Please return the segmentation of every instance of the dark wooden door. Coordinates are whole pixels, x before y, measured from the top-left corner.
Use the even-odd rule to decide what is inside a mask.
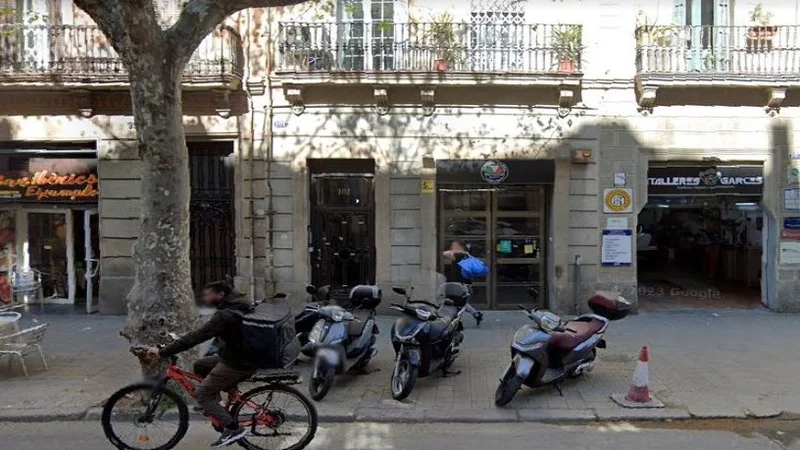
[[[195,294],[199,295],[202,289],[207,283],[235,276],[235,205],[233,168],[225,162],[233,150],[231,142],[200,142],[188,144],[190,164],[191,190],[190,211],[190,233],[191,245],[190,254],[192,270],[192,284]]]
[[[312,205],[310,241],[310,251],[312,271],[312,283],[316,285],[331,285],[335,287],[350,287],[360,284],[375,284],[374,207],[373,180],[372,175],[319,175],[312,177],[311,201]]]

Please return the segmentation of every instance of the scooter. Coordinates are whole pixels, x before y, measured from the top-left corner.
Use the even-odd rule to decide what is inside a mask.
[[[552,384],[562,396],[562,382],[568,377],[576,377],[594,370],[597,348],[606,348],[604,337],[610,321],[622,319],[631,312],[631,304],[617,293],[597,291],[588,299],[588,304],[593,313],[580,316],[573,320],[564,323],[559,316],[549,312],[518,305],[535,324],[522,326],[515,334],[511,346],[511,361],[501,377],[495,396],[495,405],[502,406],[509,404],[523,384],[532,388]],[[535,300],[539,293],[529,288],[529,294]]]
[[[398,318],[393,326],[391,334],[392,343],[396,354],[394,370],[391,379],[391,388],[393,399],[400,400],[407,398],[410,394],[418,377],[425,377],[439,370],[443,376],[460,374],[447,371],[460,353],[460,348],[463,341],[463,324],[461,319],[469,298],[469,290],[461,283],[445,283],[442,287],[443,300],[439,305],[423,300],[411,300],[413,289],[408,290],[398,287],[393,287],[393,292],[406,297],[404,304],[392,303],[390,308],[403,312],[405,316]]]
[[[330,301],[330,286],[326,285],[318,288],[311,286],[306,286],[306,292],[310,294],[313,300],[312,302],[295,316],[295,327],[296,335],[300,343],[302,354],[310,358],[314,357],[313,346],[309,346],[308,336],[314,326],[321,317],[318,312],[318,307],[327,306]]]
[[[354,309],[349,311],[338,305],[316,306],[308,306],[307,309],[314,311],[320,318],[313,327],[308,337],[309,346],[313,349],[314,359],[314,367],[309,382],[309,391],[312,398],[317,401],[322,400],[332,387],[336,374],[364,372],[368,364],[378,353],[374,345],[379,331],[375,322],[376,308],[380,303],[382,296],[381,291],[377,286],[359,285],[350,290],[349,300]],[[312,293],[312,286],[307,290]]]

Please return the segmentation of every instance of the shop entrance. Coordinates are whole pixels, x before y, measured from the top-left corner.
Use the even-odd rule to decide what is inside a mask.
[[[0,188],[0,303],[26,302],[31,303],[56,303],[78,305],[90,312],[96,311],[96,277],[99,254],[99,222],[97,218],[97,202],[99,194],[96,151],[79,144],[66,144],[55,146],[33,143],[0,145],[0,175],[3,182]]]
[[[668,166],[651,166],[648,173],[648,201],[638,217],[637,241],[639,300],[640,307],[646,309],[738,308],[752,308],[761,306],[761,272],[762,234],[764,215],[761,206],[763,179],[762,166],[753,165],[702,166],[673,163]]]
[[[446,250],[455,241],[463,243],[472,255],[485,261],[491,269],[487,277],[473,282],[473,303],[477,306],[496,308],[514,308],[519,304],[530,304],[527,288],[532,287],[539,291],[542,299],[546,298],[544,290],[545,257],[543,244],[545,236],[545,188],[538,186],[495,188],[488,189],[484,186],[468,186],[446,185],[439,188],[440,220],[440,252]],[[459,269],[455,265],[441,259],[441,272],[446,273]]]
[[[477,306],[504,309],[516,308],[518,304],[532,304],[527,288],[534,288],[539,292],[538,306],[547,307],[548,283],[547,258],[548,252],[548,204],[555,171],[555,162],[551,160],[436,160],[436,178],[438,214],[438,247],[436,251],[440,270],[450,279],[458,279],[458,267],[441,255],[456,241],[463,243],[472,256],[482,259],[491,268],[485,279],[473,280],[473,294],[471,302]]]
[[[309,236],[309,251],[312,283],[317,286],[330,285],[335,294],[346,294],[347,288],[360,284],[375,284],[374,175],[374,162],[370,160],[332,160],[309,160],[310,179],[311,226]]]

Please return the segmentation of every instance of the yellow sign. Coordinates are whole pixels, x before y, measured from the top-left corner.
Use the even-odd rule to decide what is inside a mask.
[[[628,188],[608,188],[604,190],[604,213],[631,213],[633,210],[633,205],[632,190]]]
[[[422,180],[421,183],[421,189],[422,193],[435,193],[435,181],[431,180]]]

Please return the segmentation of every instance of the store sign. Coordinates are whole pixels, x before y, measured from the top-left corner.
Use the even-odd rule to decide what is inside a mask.
[[[631,213],[633,210],[633,199],[632,190],[629,188],[608,188],[604,190],[604,213],[614,214]]]
[[[59,158],[31,158],[22,166],[28,166],[23,169],[17,170],[8,170],[0,174],[0,202],[24,202],[45,203],[49,202],[68,203],[93,202],[97,201],[99,193],[99,179],[97,173],[97,161],[93,159]]]
[[[501,161],[486,161],[480,168],[482,179],[490,184],[500,184],[508,177],[509,173],[507,165]]]
[[[764,184],[763,168],[759,166],[723,166],[721,167],[677,167],[649,168],[648,176],[649,195],[701,195],[705,194],[760,195]]]

